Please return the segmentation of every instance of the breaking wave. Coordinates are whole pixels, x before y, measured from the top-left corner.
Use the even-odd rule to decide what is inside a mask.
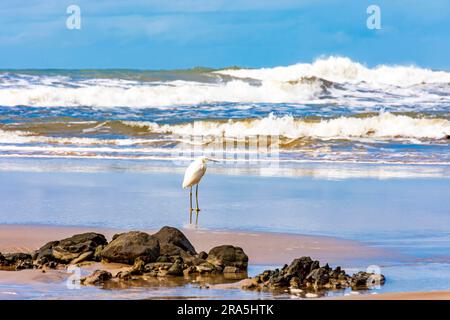
[[[241,137],[260,135],[278,135],[288,138],[346,139],[359,138],[406,138],[429,139],[444,139],[450,137],[450,120],[438,118],[416,118],[404,115],[397,115],[385,112],[375,116],[359,117],[341,117],[332,119],[312,120],[301,119],[290,116],[278,117],[272,114],[267,117],[259,119],[229,120],[225,122],[215,121],[199,121],[185,124],[169,125],[161,125],[149,122],[123,122],[128,125],[144,128],[150,132],[157,133],[184,135],[203,135],[210,136]]]
[[[226,70],[216,71],[216,73],[223,74],[239,78],[250,78],[265,81],[291,81],[299,79],[303,77],[315,77],[338,83],[353,83],[355,84],[363,82],[378,86],[389,85],[405,87],[422,84],[450,83],[450,72],[438,71],[411,66],[395,66],[381,65],[371,69],[361,64],[344,57],[330,57],[326,59],[320,59],[311,64],[305,63],[301,63],[284,67],[280,67],[256,69],[250,69]]]
[[[240,103],[265,103],[334,104],[354,106],[421,104],[433,107],[450,103],[450,72],[432,70],[411,66],[379,66],[370,68],[346,58],[338,57],[330,57],[326,59],[320,59],[310,64],[302,63],[284,67],[253,69],[233,69],[213,71],[201,69],[197,72],[181,77],[178,73],[167,71],[164,78],[151,79],[148,70],[144,81],[137,71],[124,78],[93,78],[73,77],[69,75],[25,74],[18,72],[0,72],[0,102],[1,106],[90,107],[158,107],[165,108],[182,105],[194,105],[225,102]],[[99,76],[101,70],[93,74]]]
[[[357,139],[361,138],[376,139],[427,139],[431,140],[448,139],[450,135],[450,120],[442,118],[431,118],[415,117],[384,112],[377,115],[367,115],[356,117],[342,117],[330,119],[313,119],[284,116],[278,117],[272,114],[263,118],[227,120],[206,120],[177,124],[159,124],[154,122],[136,121],[125,121],[83,122],[76,134],[85,136],[65,137],[65,129],[73,130],[74,122],[68,122],[65,128],[62,122],[55,123],[53,128],[50,123],[46,123],[47,133],[41,126],[34,124],[24,126],[19,130],[5,130],[6,126],[0,132],[0,143],[38,143],[86,145],[113,144],[118,146],[156,144],[163,145],[180,139],[184,136],[206,136],[232,138],[242,138],[259,135],[267,136],[274,135],[290,139],[306,138],[315,139]],[[89,136],[96,133],[113,135],[126,134],[127,139],[108,139],[91,137]],[[54,133],[57,127],[61,136],[48,136],[49,133]]]

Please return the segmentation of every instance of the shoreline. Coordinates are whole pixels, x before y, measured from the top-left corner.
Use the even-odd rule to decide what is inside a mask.
[[[281,266],[301,256],[309,256],[335,266],[340,265],[345,268],[350,266],[362,268],[363,262],[398,261],[395,253],[383,249],[371,247],[355,241],[322,236],[317,236],[264,232],[187,229],[180,229],[187,236],[198,251],[207,251],[214,246],[226,243],[242,247],[249,257],[249,265]],[[114,234],[127,230],[121,229],[71,226],[0,224],[0,252],[32,252],[49,241],[62,239],[80,233],[92,231],[104,234],[109,241]],[[25,286],[39,290],[47,284],[64,282],[68,274],[60,271],[52,271],[44,274],[37,270],[24,270],[20,271],[0,271],[0,286]],[[378,300],[382,299],[393,300],[450,299],[450,291],[443,290],[439,291],[394,292],[374,294],[364,293],[357,295],[349,295],[325,297],[319,299],[368,300]],[[85,272],[98,268],[118,271],[122,265],[95,263],[84,267]],[[236,283],[212,286],[219,290],[230,289],[236,289]],[[8,299],[16,297],[6,292],[1,292],[0,297]],[[126,294],[120,290],[114,293],[122,298],[127,298]],[[150,234],[157,230],[141,230]],[[20,295],[20,288],[15,295]]]
[[[403,292],[393,292],[377,294],[371,294],[351,295],[336,297],[326,298],[322,298],[328,300],[450,300],[450,291],[446,290],[439,291],[425,291]]]

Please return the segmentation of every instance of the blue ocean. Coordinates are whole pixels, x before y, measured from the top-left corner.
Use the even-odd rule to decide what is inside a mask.
[[[0,70],[0,223],[93,226],[124,229],[158,229],[162,224],[186,228],[188,195],[181,187],[184,169],[194,157],[205,155],[220,161],[210,165],[200,188],[201,213],[200,229],[250,230],[322,235],[355,240],[394,252],[401,258],[383,265],[383,272],[389,281],[382,291],[411,291],[449,289],[450,283],[450,72],[407,65],[382,65],[371,68],[345,57],[328,57],[309,63],[258,69],[232,67],[218,70],[200,67],[184,70]]]

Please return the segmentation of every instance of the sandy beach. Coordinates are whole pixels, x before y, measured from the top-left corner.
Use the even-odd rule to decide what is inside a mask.
[[[420,186],[427,186],[425,191],[402,179],[386,180],[364,179],[335,181],[300,178],[265,177],[241,175],[234,176],[210,173],[204,183],[199,228],[189,228],[187,224],[186,193],[179,186],[182,176],[177,172],[143,173],[125,172],[90,173],[40,172],[3,172],[2,199],[1,211],[4,223],[0,223],[0,252],[32,252],[50,241],[63,239],[79,233],[92,232],[102,233],[110,242],[114,234],[132,230],[145,231],[151,235],[165,225],[176,226],[187,236],[198,252],[208,251],[215,246],[226,244],[242,247],[249,258],[248,276],[253,276],[269,269],[279,268],[296,258],[308,256],[332,267],[341,266],[351,275],[372,265],[379,266],[388,281],[374,296],[369,291],[348,295],[348,291],[332,293],[326,298],[363,299],[400,299],[421,298],[421,292],[438,292],[429,297],[441,296],[444,300],[450,283],[446,254],[448,239],[446,233],[421,234],[415,229],[429,225],[444,227],[446,223],[444,191],[446,180],[420,179]],[[207,290],[178,281],[151,281],[147,284],[109,290],[87,287],[80,291],[68,291],[65,285],[68,274],[63,270],[45,273],[35,270],[24,270],[19,272],[0,271],[0,295],[2,299],[79,299],[87,296],[102,299],[143,299],[159,297],[238,299],[270,299],[274,296],[269,292],[262,293],[250,292],[233,287],[224,290],[218,287]],[[117,270],[122,266],[95,264],[83,267],[83,276],[91,273],[95,268]],[[425,205],[428,213],[426,221],[421,216]],[[402,213],[405,208],[409,208],[407,220]],[[79,226],[86,220],[89,226]]]
[[[330,263],[348,266],[354,264],[392,257],[392,253],[380,249],[367,247],[358,242],[326,237],[276,233],[183,229],[183,233],[189,238],[197,251],[208,251],[213,247],[223,244],[229,244],[242,247],[249,257],[249,265],[280,266],[302,256],[310,256],[316,259]],[[104,234],[109,241],[113,235],[128,230],[107,229],[88,227],[67,227],[24,225],[0,225],[0,253],[21,252],[30,253],[49,241],[62,239],[76,234],[93,231]],[[44,273],[40,270],[23,270],[21,271],[0,271],[0,297],[5,299],[14,298],[28,288],[33,288],[37,293],[41,290],[63,290],[57,287],[63,285],[69,275],[65,270],[48,270]],[[121,270],[127,269],[125,265],[99,262],[82,266],[83,273],[90,273],[97,269],[107,270],[114,274]],[[146,283],[139,283],[145,287],[152,287],[175,288],[187,283],[180,280],[170,280],[162,282],[151,279]],[[235,287],[226,288],[220,286],[216,287],[220,295],[224,288],[229,289],[240,290]],[[120,291],[115,292],[120,297],[129,297]],[[6,287],[14,287],[17,291],[2,290]],[[156,230],[143,230],[151,234]],[[209,279],[213,283],[220,280]],[[117,290],[107,290],[110,293]],[[66,298],[68,293],[62,293]],[[52,289],[43,289],[49,286]]]
[[[230,244],[242,247],[249,256],[250,264],[269,265],[283,265],[300,256],[312,256],[319,260],[331,263],[342,263],[351,264],[357,261],[392,257],[393,253],[381,249],[368,247],[358,242],[327,237],[263,232],[246,232],[211,230],[182,229],[183,233],[187,236],[198,251],[209,251],[212,247],[223,244]],[[104,234],[110,240],[114,234],[126,231],[119,229],[108,229],[89,227],[67,227],[24,225],[0,225],[0,252],[31,252],[37,249],[49,241],[61,239],[83,232],[96,232]],[[158,230],[141,230],[151,234]]]
[[[182,229],[183,233],[190,239],[198,251],[207,251],[214,246],[226,243],[240,246],[249,254],[250,264],[259,265],[281,265],[301,256],[311,256],[321,261],[326,261],[333,264],[337,263],[350,265],[358,261],[398,258],[394,253],[382,249],[369,247],[359,242],[326,237],[275,233]],[[37,249],[48,241],[69,237],[75,234],[93,231],[102,233],[110,240],[114,234],[127,230],[86,227],[68,227],[25,225],[0,225],[0,252],[31,252]],[[69,275],[62,271],[50,271],[43,273],[37,270],[24,270],[15,272],[9,271],[0,271],[0,286],[11,285],[18,287],[32,287],[41,288],[48,285],[64,283]],[[365,300],[397,300],[450,299],[450,291],[434,291],[432,292],[410,292],[371,294],[350,294],[331,297],[325,297],[325,299]],[[84,267],[84,272],[90,272],[99,268],[110,271],[114,274],[124,269],[124,265],[95,263]],[[239,286],[236,282],[227,284],[220,284],[212,286],[219,291],[230,290],[238,290]],[[163,284],[154,281],[146,284],[147,285],[172,287],[182,285],[181,281],[169,281]],[[15,299],[16,292],[2,291],[0,295],[3,299]],[[149,233],[154,233],[156,230],[144,230]]]
[[[343,297],[337,297],[337,299],[354,300],[450,300],[450,291],[434,291],[430,292],[412,292],[390,293],[377,294],[361,295],[351,295]]]

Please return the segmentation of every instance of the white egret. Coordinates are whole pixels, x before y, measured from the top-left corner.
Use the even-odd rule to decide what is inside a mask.
[[[190,223],[192,223],[192,210],[193,212],[192,203],[192,188],[195,184],[196,188],[196,225],[198,222],[198,215],[200,211],[198,201],[198,185],[205,173],[207,168],[206,163],[207,161],[211,161],[218,162],[218,161],[203,156],[194,160],[187,168],[185,172],[184,179],[182,185],[183,188],[187,188],[190,187]]]

